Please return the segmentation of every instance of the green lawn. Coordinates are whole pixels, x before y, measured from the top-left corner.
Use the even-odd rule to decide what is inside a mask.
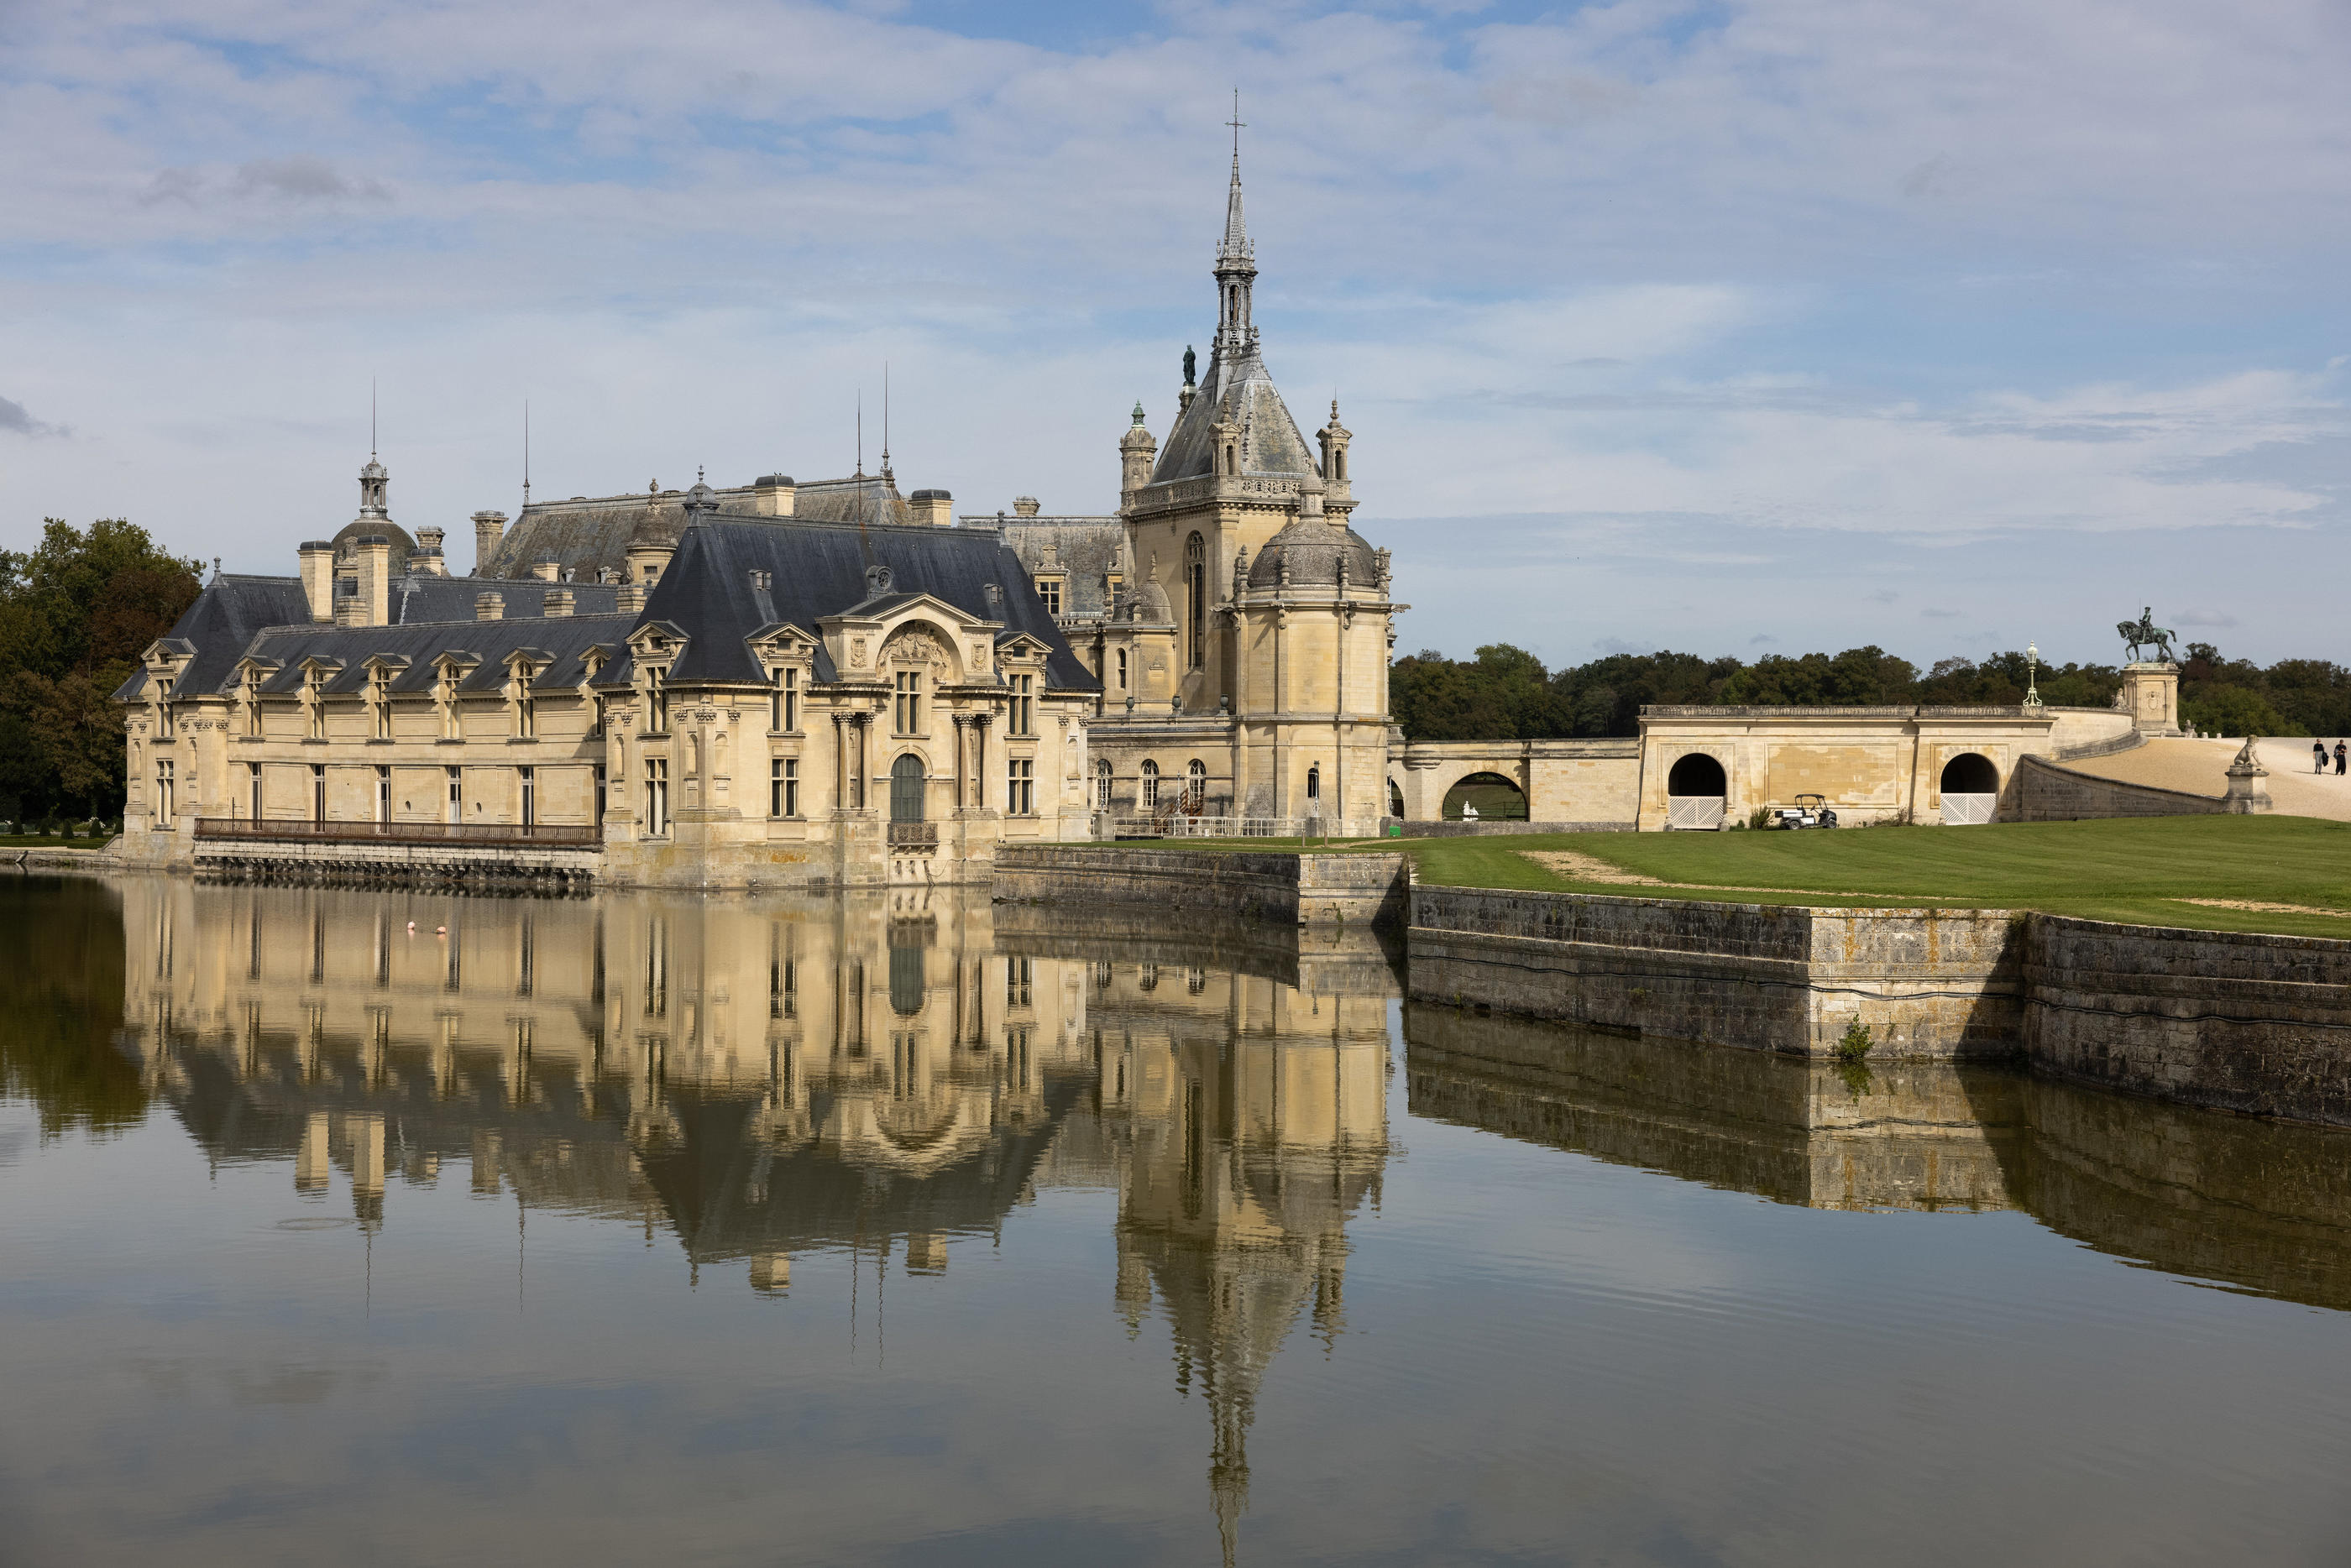
[[[1343,851],[1402,850],[1412,857],[1423,883],[1737,901],[1857,906],[1942,906],[2026,909],[2129,922],[2351,939],[2351,824],[2287,816],[2200,816],[1943,828],[1886,827],[1814,832],[1537,835],[1346,841],[1310,847]],[[1522,850],[1570,849],[1679,886],[1651,887],[1601,883],[1559,877],[1526,858]],[[2241,910],[2185,902],[2197,898],[2250,900],[2343,911],[2343,916]],[[1228,842],[1214,848],[1296,850],[1295,842]],[[1213,846],[1170,840],[1168,849]]]

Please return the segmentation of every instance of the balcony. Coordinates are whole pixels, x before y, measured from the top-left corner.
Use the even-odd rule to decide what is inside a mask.
[[[930,822],[892,822],[887,825],[887,844],[892,852],[913,853],[930,853],[935,851],[938,842],[937,824]]]
[[[369,822],[199,817],[194,833],[198,841],[226,842],[327,843],[489,847],[601,848],[602,832],[598,825],[444,824],[425,822]]]

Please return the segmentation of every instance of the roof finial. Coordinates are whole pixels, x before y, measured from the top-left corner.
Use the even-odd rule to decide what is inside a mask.
[[[377,454],[377,385],[375,378],[371,377],[371,459],[374,459]]]
[[[1239,182],[1238,152],[1238,132],[1247,123],[1238,119],[1238,90],[1237,85],[1233,89],[1233,118],[1228,123],[1233,130],[1232,181],[1236,187]]]
[[[523,413],[523,470],[522,480],[523,504],[526,510],[529,504],[530,483],[529,474],[529,402],[526,397]]]
[[[1233,150],[1227,227],[1218,260],[1238,260],[1247,258],[1253,253],[1246,232],[1238,158],[1238,131],[1246,123],[1238,119],[1238,90],[1235,88],[1233,119],[1228,122],[1233,129]]]

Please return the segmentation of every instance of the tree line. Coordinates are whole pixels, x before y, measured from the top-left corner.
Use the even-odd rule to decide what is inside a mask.
[[[49,517],[38,545],[28,551],[0,550],[0,821],[120,816],[124,798],[125,744],[122,710],[110,697],[137,667],[141,653],[173,625],[201,591],[200,562],[172,556],[142,529],[122,519],[100,519],[85,530]]]
[[[1499,642],[1480,647],[1465,661],[1426,649],[1395,660],[1391,668],[1391,711],[1408,739],[1427,741],[1633,736],[1643,705],[2013,705],[2027,691],[2029,667],[2022,650],[1940,659],[1922,673],[1913,663],[1872,644],[1834,654],[1766,655],[1753,661],[1670,652],[1613,655],[1553,671],[1523,649]],[[2264,668],[2248,660],[2225,659],[2214,644],[2190,642],[2181,661],[2181,718],[2206,732],[2231,735],[2351,735],[2351,669],[2323,659],[2286,659]],[[2108,707],[2121,686],[2121,670],[2105,664],[2042,664],[2035,682],[2043,701],[2055,706]]]

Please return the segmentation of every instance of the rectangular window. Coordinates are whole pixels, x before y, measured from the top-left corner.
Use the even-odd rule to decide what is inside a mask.
[[[309,739],[316,741],[327,740],[327,717],[323,693],[315,681],[309,691]]]
[[[795,759],[777,758],[771,760],[770,794],[770,816],[781,818],[799,816],[797,763]]]
[[[601,764],[593,769],[594,809],[595,823],[601,827],[606,817],[608,796],[607,768]]]
[[[921,671],[903,670],[895,674],[895,732],[903,736],[921,733],[922,710]]]
[[[327,799],[326,771],[324,764],[311,764],[313,821],[323,822],[327,819]]]
[[[590,728],[588,733],[589,738],[602,738],[605,733],[605,719],[606,699],[602,694],[591,694],[590,701]]]
[[[1015,735],[1029,735],[1033,733],[1033,674],[1022,673],[1010,676],[1008,681],[1011,692],[1008,732]]]
[[[531,767],[517,768],[519,793],[519,823],[525,827],[535,826],[535,769]]]
[[[380,678],[373,691],[373,737],[381,742],[392,739],[392,711],[387,683]]]
[[[173,761],[167,759],[157,761],[156,772],[154,826],[169,829],[174,826],[175,805],[175,776]]]
[[[799,729],[799,699],[798,669],[789,667],[780,667],[773,672],[770,697],[770,732],[781,733],[797,732]]]
[[[250,808],[250,817],[256,822],[262,819],[264,811],[262,764],[256,763],[247,764]]]
[[[648,836],[658,836],[665,834],[668,823],[667,811],[667,763],[665,759],[647,758],[645,765],[645,832]]]
[[[667,697],[662,670],[656,668],[647,670],[648,712],[650,732],[655,733],[666,733]]]
[[[1035,579],[1036,589],[1049,614],[1058,618],[1061,612],[1062,588],[1062,579],[1056,577],[1040,577]]]
[[[379,826],[391,823],[391,769],[387,766],[377,766],[374,770],[374,820]]]
[[[167,698],[158,703],[156,732],[158,740],[170,740],[174,738],[175,725],[173,706]]]
[[[1032,1003],[1033,961],[1027,958],[1007,958],[1006,962],[1007,1008],[1029,1007]]]
[[[463,823],[462,796],[462,769],[456,766],[450,766],[445,768],[445,820],[448,825],[455,826]]]
[[[1123,691],[1127,690],[1129,682],[1129,653],[1127,649],[1122,649],[1116,651],[1115,662],[1116,677],[1115,683],[1116,689]]]
[[[1007,810],[1010,815],[1033,815],[1033,762],[1028,759],[1013,759],[1009,763]]]
[[[249,677],[246,691],[245,732],[248,737],[260,738],[263,733],[263,718],[258,680]]]

